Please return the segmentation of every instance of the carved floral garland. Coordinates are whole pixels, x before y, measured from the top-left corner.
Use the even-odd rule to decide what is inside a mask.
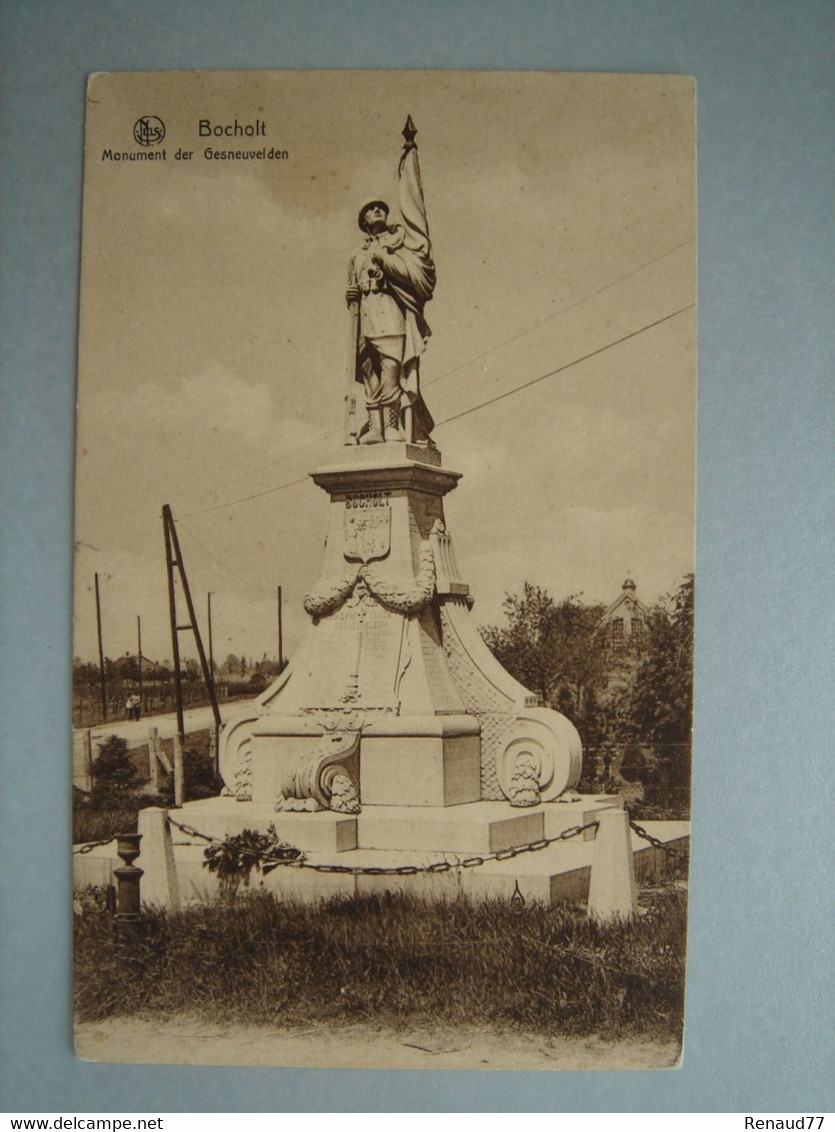
[[[315,619],[331,613],[338,609],[351,594],[359,578],[360,574],[358,570],[350,575],[345,575],[327,587],[314,588],[305,595],[303,602],[305,610]]]
[[[431,546],[428,542],[423,544],[419,553],[418,573],[412,584],[399,580],[392,581],[373,563],[363,565],[354,573],[342,577],[330,585],[312,589],[304,598],[304,608],[313,617],[317,619],[334,612],[346,601],[361,578],[377,600],[388,609],[406,615],[418,612],[432,599],[435,589],[435,564]]]
[[[413,584],[409,585],[401,581],[391,581],[371,563],[362,567],[360,573],[372,594],[384,606],[394,611],[405,615],[418,612],[432,599],[435,589],[435,566],[432,548],[428,543],[424,543],[419,553],[419,563],[418,572]]]

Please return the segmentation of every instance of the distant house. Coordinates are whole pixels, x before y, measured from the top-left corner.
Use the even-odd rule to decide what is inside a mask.
[[[636,596],[636,583],[628,576],[618,596],[609,606],[601,619],[600,626],[605,633],[608,645],[614,653],[623,653],[639,651],[644,640],[649,610]]]
[[[138,655],[126,654],[113,660],[113,668],[116,674],[124,679],[137,680],[140,669]],[[164,680],[169,673],[165,667],[142,655],[141,660],[141,671],[143,680]]]

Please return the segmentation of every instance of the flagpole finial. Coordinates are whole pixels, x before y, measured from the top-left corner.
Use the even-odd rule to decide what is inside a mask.
[[[418,131],[414,125],[411,115],[407,115],[407,120],[402,132],[407,147],[412,147],[416,144],[414,139]]]

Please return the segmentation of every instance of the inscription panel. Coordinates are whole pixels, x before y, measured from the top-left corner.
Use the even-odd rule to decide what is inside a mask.
[[[306,707],[336,706],[350,690],[351,678],[356,669],[358,646],[358,620],[354,606],[346,603],[335,613],[321,620],[315,631],[315,643],[311,652],[308,676],[308,685],[304,698]]]
[[[395,689],[398,677],[404,618],[385,609],[376,603],[367,610],[363,621],[359,668],[359,703],[371,706],[389,707],[395,705]]]

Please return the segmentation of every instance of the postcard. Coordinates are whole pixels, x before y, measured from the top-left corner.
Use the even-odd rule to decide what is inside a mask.
[[[87,90],[78,378],[73,705],[73,825],[76,1051],[84,1059],[120,1062],[398,1068],[660,1069],[678,1066],[683,1050],[689,845],[694,587],[696,340],[695,90],[688,76],[569,73],[251,71],[92,74]]]

